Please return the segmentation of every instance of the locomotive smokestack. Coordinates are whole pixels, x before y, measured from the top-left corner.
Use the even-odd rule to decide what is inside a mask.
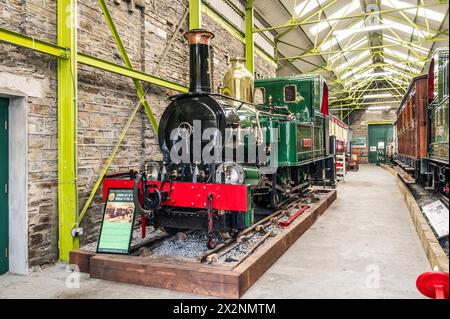
[[[211,93],[211,73],[210,52],[209,47],[211,38],[214,38],[214,34],[208,31],[201,29],[195,29],[185,34],[185,37],[188,41],[190,48],[190,87],[189,91],[192,93]]]

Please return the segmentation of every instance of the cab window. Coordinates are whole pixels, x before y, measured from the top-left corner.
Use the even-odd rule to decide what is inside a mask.
[[[263,87],[259,88],[255,88],[254,99],[254,103],[257,104],[264,104],[265,102],[265,88],[261,88]]]
[[[289,85],[284,87],[284,101],[287,103],[291,103],[296,102],[297,98],[297,89],[296,85]]]

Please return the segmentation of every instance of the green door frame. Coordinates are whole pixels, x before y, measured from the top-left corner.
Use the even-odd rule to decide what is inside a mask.
[[[9,164],[9,160],[8,151],[9,147],[8,120],[8,110],[9,100],[4,98],[0,98],[0,173],[0,275],[1,275],[9,271],[9,251],[8,253],[9,246],[9,215],[8,192]]]

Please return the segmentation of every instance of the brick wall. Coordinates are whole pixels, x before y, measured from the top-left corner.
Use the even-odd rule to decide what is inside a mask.
[[[57,259],[57,234],[58,228],[57,201],[57,61],[53,58],[25,49],[0,43],[0,86],[7,82],[8,88],[22,91],[28,95],[28,133],[29,199],[28,206],[29,228],[29,266],[40,265]],[[80,209],[84,204],[136,101],[135,89],[132,80],[79,64],[78,140],[79,198]],[[187,0],[134,0],[135,6],[130,9],[129,1],[111,0],[107,3],[135,68],[152,73],[167,43],[172,37],[187,6]],[[56,44],[56,1],[36,0],[0,0],[0,27],[12,30],[51,42]],[[121,64],[121,58],[96,0],[79,0],[79,51]],[[125,140],[108,173],[140,168],[144,160],[161,159],[154,134],[145,114],[141,109],[133,122]],[[244,55],[244,45],[205,14],[203,18],[204,27],[215,33],[216,37],[212,42],[214,65],[213,84],[216,89],[229,66],[229,58]],[[181,31],[161,66],[159,74],[162,78],[188,85],[188,48],[183,36],[188,27],[186,20]],[[102,206],[100,190],[83,222],[86,232],[81,243],[97,239]],[[144,85],[148,91],[147,99],[158,120],[168,103],[167,98],[176,92],[154,86]],[[257,72],[267,77],[275,76],[276,68],[260,57],[256,57]]]

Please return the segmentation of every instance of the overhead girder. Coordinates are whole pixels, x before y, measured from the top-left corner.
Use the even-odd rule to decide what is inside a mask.
[[[354,19],[365,18],[377,14],[385,14],[391,17],[390,13],[394,13],[404,11],[415,9],[431,7],[442,5],[448,3],[448,1],[443,1],[438,3],[426,4],[417,5],[403,8],[399,8],[383,10],[373,13],[369,12],[335,18],[331,18],[314,20],[310,20],[313,16],[317,16],[326,7],[324,6],[308,16],[308,17],[296,22],[296,19],[291,19],[282,25],[265,28],[256,28],[252,31],[256,33],[271,31],[305,25],[323,23],[321,22],[350,20]],[[417,26],[427,28],[427,26],[422,24],[417,24]],[[438,30],[431,28],[428,29],[432,32],[435,31],[437,32]],[[330,5],[337,1],[330,1]],[[394,16],[395,19],[403,21]]]

